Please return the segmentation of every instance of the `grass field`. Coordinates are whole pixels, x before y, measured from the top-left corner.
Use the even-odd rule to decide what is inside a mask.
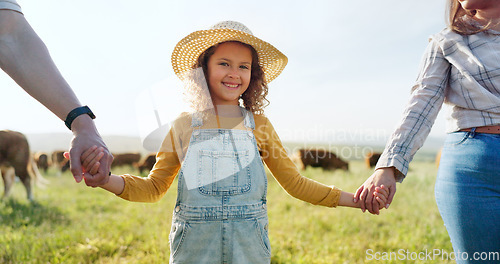
[[[24,187],[17,181],[11,198],[0,201],[0,263],[168,263],[169,251],[168,233],[170,229],[171,213],[175,202],[176,188],[172,188],[160,202],[153,204],[133,203],[125,201],[101,189],[94,189],[75,183],[69,173],[57,177],[53,170],[44,176],[51,182],[45,189],[35,188],[36,202],[31,203],[26,200]],[[272,263],[455,263],[444,255],[431,255],[438,252],[452,253],[451,244],[436,206],[433,193],[436,170],[434,162],[415,161],[412,165],[408,176],[403,184],[399,184],[395,200],[389,210],[384,210],[379,216],[363,213],[358,209],[344,208],[333,209],[311,205],[293,198],[284,192],[271,176],[269,180],[268,206],[270,222],[270,238],[273,252]],[[303,172],[306,176],[321,182],[338,186],[344,190],[353,192],[372,172],[360,161],[350,161],[350,172],[337,171],[331,172],[310,168]],[[127,168],[113,173],[135,172]]]

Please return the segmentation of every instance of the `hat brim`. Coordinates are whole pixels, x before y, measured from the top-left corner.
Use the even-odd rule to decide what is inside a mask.
[[[195,31],[184,38],[175,46],[171,59],[173,68],[176,75],[182,80],[186,73],[192,70],[197,61],[199,56],[207,49],[219,43],[230,41],[238,41],[252,46],[257,52],[259,59],[259,63],[264,72],[266,82],[268,83],[275,79],[284,69],[288,61],[287,57],[276,48],[270,44],[250,34],[237,30],[225,28],[214,29]]]

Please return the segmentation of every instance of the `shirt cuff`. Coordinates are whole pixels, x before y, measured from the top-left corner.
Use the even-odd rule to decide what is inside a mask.
[[[334,186],[331,186],[331,190],[325,198],[319,204],[319,205],[323,205],[331,207],[337,207],[340,199],[341,193],[341,189],[338,188]]]
[[[12,1],[0,1],[0,10],[10,10],[15,11],[19,13],[23,14],[20,5],[16,3],[18,2]]]
[[[375,165],[375,170],[381,168],[394,167],[395,169],[395,177],[396,181],[401,183],[405,178],[406,175],[408,171],[409,163],[400,155],[395,155],[391,156],[385,155],[383,154],[378,161],[376,167]]]

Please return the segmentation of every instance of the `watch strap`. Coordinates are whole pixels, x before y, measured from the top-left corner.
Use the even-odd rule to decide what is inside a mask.
[[[71,130],[71,125],[75,118],[83,114],[87,114],[93,119],[97,118],[96,117],[93,113],[88,106],[80,106],[82,107],[78,107],[70,111],[67,116],[65,121],[65,125]]]

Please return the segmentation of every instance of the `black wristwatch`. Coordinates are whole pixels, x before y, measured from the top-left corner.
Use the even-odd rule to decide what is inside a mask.
[[[65,125],[71,130],[71,125],[75,118],[83,114],[87,114],[93,119],[97,118],[96,117],[93,113],[88,106],[81,106],[83,107],[78,107],[70,111],[67,116],[65,121]]]

